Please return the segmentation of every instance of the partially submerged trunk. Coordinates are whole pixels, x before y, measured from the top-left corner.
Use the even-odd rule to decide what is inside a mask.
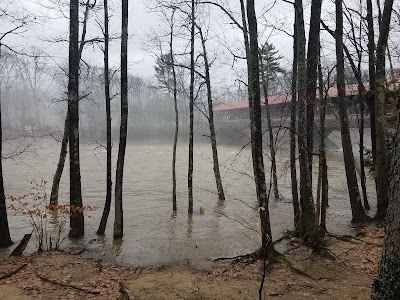
[[[194,126],[194,79],[195,81],[194,66],[195,61],[194,54],[194,50],[195,28],[195,1],[193,0],[191,2],[191,34],[190,67],[190,87],[189,112],[190,116],[189,135],[189,148],[188,171],[188,213],[189,215],[193,214],[193,146],[194,138],[193,134]]]
[[[275,199],[279,199],[278,181],[277,176],[277,174],[275,144],[274,138],[271,118],[268,100],[268,81],[267,81],[265,72],[264,68],[262,68],[261,75],[262,81],[262,85],[265,102],[265,106],[267,119],[268,132],[269,136],[269,143],[271,159],[272,179],[274,195]],[[261,63],[262,65],[262,60]]]
[[[115,197],[115,212],[114,231],[113,235],[115,239],[122,238],[123,236],[123,177],[125,157],[127,136],[128,112],[128,77],[127,66],[128,44],[128,0],[122,0],[122,23],[121,30],[122,28],[121,41],[121,117],[120,132],[119,147],[116,172]]]
[[[68,150],[69,134],[69,128],[70,124],[68,110],[65,119],[64,131],[62,140],[60,153],[59,160],[55,174],[53,180],[52,189],[50,199],[50,204],[54,206],[58,205],[59,191],[59,186],[64,168],[66,158]],[[92,8],[91,3],[90,5],[90,0],[87,0],[85,4],[85,9],[83,21],[83,26],[81,36],[81,40],[79,45],[78,54],[79,58],[78,63],[78,69],[79,67],[79,63],[81,59],[83,50],[85,44],[87,23],[90,8]],[[79,93],[78,95],[78,102],[79,100]]]
[[[212,150],[213,160],[213,169],[217,188],[218,198],[220,200],[225,200],[225,198],[219,166],[218,153],[216,137],[216,133],[214,123],[214,115],[213,108],[212,93],[211,86],[209,65],[204,36],[201,27],[197,26],[200,36],[202,44],[203,51],[203,55],[205,70],[205,78],[207,89],[208,116],[207,116],[210,132],[210,138]]]
[[[66,158],[68,151],[69,129],[69,117],[68,112],[65,119],[65,120],[63,137],[61,143],[61,148],[59,158],[59,160],[55,174],[53,178],[53,182],[52,187],[50,199],[50,205],[53,206],[58,205],[59,193],[59,187],[64,167]]]
[[[70,0],[70,25],[69,58],[69,72],[68,95],[69,134],[70,175],[70,201],[71,207],[70,226],[71,228],[69,233],[70,237],[77,238],[84,236],[84,217],[82,209],[82,202],[81,179],[80,169],[79,146],[79,109],[78,105],[79,95],[79,65],[80,57],[78,44],[79,26],[79,0]]]
[[[99,235],[104,235],[110,211],[111,206],[112,188],[112,152],[111,111],[110,83],[109,72],[109,28],[108,5],[108,0],[104,0],[104,45],[104,90],[105,94],[106,114],[106,134],[107,144],[106,148],[107,154],[106,161],[106,195],[105,204],[102,216],[99,227],[97,233]]]
[[[175,126],[174,141],[173,148],[172,169],[173,191],[172,190],[173,204],[173,211],[176,212],[177,210],[177,205],[176,201],[177,196],[176,191],[176,158],[177,148],[179,129],[179,114],[178,110],[177,91],[177,80],[175,66],[175,60],[173,50],[173,24],[174,14],[175,10],[174,10],[171,17],[171,23],[170,42],[170,46],[171,64],[173,79],[173,97],[174,101],[175,121]]]

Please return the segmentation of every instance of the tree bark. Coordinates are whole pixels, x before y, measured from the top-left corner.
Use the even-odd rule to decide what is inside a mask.
[[[306,99],[307,121],[307,138],[308,158],[310,178],[312,183],[313,144],[313,138],[314,116],[314,108],[316,100],[317,78],[317,70],[319,49],[320,31],[321,10],[322,0],[312,0],[311,7],[310,27],[308,44],[307,55],[307,78]]]
[[[128,83],[127,64],[128,42],[128,0],[122,0],[122,19],[121,50],[121,116],[120,133],[118,157],[117,162],[115,192],[115,208],[114,235],[114,239],[122,238],[123,234],[123,194],[123,177],[124,167],[127,136],[128,112]]]
[[[384,244],[380,262],[378,274],[373,283],[371,300],[392,299],[397,299],[400,294],[400,218],[400,158],[400,117],[398,114],[397,119],[397,127],[394,139],[393,154],[390,166],[389,202],[386,219],[385,236]]]
[[[53,178],[53,182],[52,187],[50,199],[50,205],[54,206],[58,205],[59,191],[59,186],[61,179],[65,163],[66,158],[68,151],[69,129],[69,116],[68,111],[65,120],[63,137],[61,143],[61,148],[59,158],[59,160],[55,174]]]
[[[52,191],[51,190],[50,203],[52,205],[58,205],[59,190],[59,186],[64,168],[66,157],[68,152],[69,132],[69,116],[68,111],[65,118],[64,130],[60,153],[59,160],[55,174],[53,178]],[[81,39],[78,52],[79,53],[79,57],[78,66],[81,59],[84,46],[85,42],[86,34],[87,22],[89,14],[89,11],[91,7],[90,0],[86,0],[85,9],[83,23],[83,27],[81,35]],[[78,96],[78,102],[79,100],[79,94]]]
[[[299,152],[300,174],[300,209],[301,213],[300,217],[298,234],[305,240],[315,241],[317,233],[315,223],[315,211],[313,198],[308,149],[307,144],[307,120],[306,97],[306,64],[305,47],[306,43],[305,38],[303,6],[302,0],[295,0],[295,9],[297,16],[297,28],[296,30],[298,41],[297,49],[298,53],[298,81],[297,85],[298,89],[298,136]]]
[[[171,18],[170,45],[171,64],[173,79],[173,97],[174,101],[175,121],[175,126],[174,141],[173,148],[172,169],[173,191],[172,190],[173,204],[173,211],[176,212],[177,210],[176,176],[176,158],[177,148],[179,129],[179,114],[178,110],[177,91],[177,80],[175,66],[175,60],[173,50],[173,23],[175,10],[174,9]]]
[[[323,233],[327,231],[326,225],[326,221],[328,201],[328,186],[327,165],[326,158],[325,135],[325,124],[326,108],[327,96],[324,95],[322,69],[320,59],[319,61],[318,68],[319,80],[319,94],[320,108],[319,106],[320,114],[320,136],[319,159],[319,167],[318,184],[319,190],[317,193],[317,197],[320,197],[320,208],[317,207],[316,212],[318,216],[316,224],[318,224]]]
[[[393,4],[393,0],[386,0],[384,4],[384,8],[381,21],[379,37],[376,50],[376,65],[375,98],[375,110],[376,132],[376,173],[377,195],[377,207],[376,220],[383,221],[385,218],[388,205],[388,181],[389,183],[388,173],[387,150],[388,152],[387,141],[386,106],[385,77],[385,62],[387,43],[390,27],[390,21]]]
[[[364,99],[362,99],[362,95],[360,90],[359,94],[359,98],[360,118],[359,128],[360,144],[359,148],[360,166],[360,178],[362,190],[364,208],[369,211],[370,207],[368,201],[368,199],[366,185],[365,163],[364,158],[364,138],[365,118],[365,114]]]
[[[197,26],[198,32],[199,30],[203,51],[203,55],[205,71],[205,78],[207,90],[208,115],[208,120],[210,132],[210,138],[212,150],[213,160],[213,169],[217,188],[218,198],[220,200],[225,200],[224,190],[223,188],[222,181],[220,173],[219,164],[217,144],[215,127],[214,124],[214,118],[213,105],[211,85],[210,74],[210,66],[208,61],[208,57],[206,48],[205,39],[201,27]]]
[[[70,29],[69,52],[69,72],[68,95],[69,132],[70,175],[70,200],[71,208],[70,225],[71,229],[69,233],[70,237],[77,238],[84,236],[84,218],[82,210],[81,176],[80,171],[79,144],[79,109],[78,105],[79,91],[79,61],[80,59],[78,43],[79,27],[79,0],[70,0]]]
[[[190,87],[189,112],[190,116],[189,135],[189,148],[188,171],[188,196],[189,200],[188,209],[188,213],[189,215],[193,214],[193,146],[194,138],[193,134],[194,124],[194,82],[195,78],[194,65],[195,61],[194,60],[194,50],[195,28],[195,0],[191,0],[191,34],[190,67]]]
[[[370,94],[367,100],[367,104],[369,109],[370,117],[371,136],[372,152],[373,163],[375,166],[376,160],[376,138],[375,105],[374,93],[375,89],[375,39],[374,28],[373,13],[372,0],[366,0],[367,4],[367,15],[368,37],[368,59],[369,81],[369,88]]]
[[[105,204],[103,212],[97,233],[99,235],[104,235],[110,211],[111,206],[112,188],[112,148],[111,115],[111,104],[110,89],[109,66],[109,25],[108,4],[108,0],[104,0],[103,4],[104,14],[104,81],[104,86],[106,110],[106,137],[107,141],[106,152],[106,195]]]
[[[336,0],[336,49],[337,71],[337,83],[338,95],[339,115],[341,134],[343,152],[349,196],[352,212],[352,222],[362,222],[368,219],[366,214],[362,205],[357,181],[354,158],[348,121],[345,88],[344,65],[343,42],[343,19],[342,0]]]
[[[268,80],[266,76],[264,68],[262,68],[261,73],[261,79],[264,97],[265,101],[265,105],[267,120],[267,124],[268,128],[270,149],[271,161],[272,174],[273,186],[274,195],[275,199],[279,199],[278,182],[277,175],[275,144],[273,133],[272,124],[269,106],[268,101]],[[260,58],[260,64],[263,65],[262,58]]]
[[[272,236],[269,211],[268,198],[269,193],[266,186],[265,177],[265,173],[263,156],[261,107],[260,96],[260,82],[259,77],[260,73],[259,62],[259,49],[258,44],[257,21],[254,4],[254,0],[247,0],[247,13],[249,40],[249,50],[247,54],[248,78],[248,83],[250,95],[249,99],[250,115],[251,145],[253,165],[253,169],[258,203],[261,222],[261,240],[262,244],[260,253],[261,257],[274,256],[274,248],[272,242]]]
[[[2,167],[2,121],[1,98],[1,82],[0,85],[0,248],[7,248],[13,244],[10,234],[7,213],[6,200],[4,188],[3,172]],[[0,45],[0,60],[1,58],[2,52],[1,42]]]
[[[296,127],[297,119],[296,121],[297,111],[297,76],[298,54],[297,27],[298,17],[296,12],[295,14],[294,30],[293,41],[293,56],[292,73],[291,96],[291,104],[290,143],[290,159],[291,181],[291,185],[292,199],[294,211],[294,223],[295,231],[297,231],[300,219],[300,212],[298,192],[297,170],[296,165],[296,135],[297,131]]]

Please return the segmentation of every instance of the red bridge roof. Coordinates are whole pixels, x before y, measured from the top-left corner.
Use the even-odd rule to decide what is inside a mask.
[[[220,111],[236,109],[245,108],[250,107],[247,99],[246,100],[216,105],[214,108],[214,111]],[[286,103],[291,101],[291,94],[282,94],[278,95],[273,95],[268,97],[268,103],[272,105]],[[358,84],[351,84],[346,86],[346,95],[349,96],[358,94]],[[331,87],[328,91],[328,95],[330,98],[334,98],[338,96],[337,87]],[[369,83],[364,83],[365,89],[369,90]],[[265,103],[265,98],[261,97],[261,103]],[[318,99],[318,94],[317,97]]]

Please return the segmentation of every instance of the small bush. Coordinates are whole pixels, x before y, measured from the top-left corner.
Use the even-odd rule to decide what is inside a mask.
[[[63,241],[66,239],[67,235],[66,231],[68,227],[67,225],[71,215],[76,213],[80,213],[88,210],[92,210],[95,208],[90,206],[79,207],[74,207],[67,203],[63,203],[56,205],[49,205],[49,195],[46,190],[47,181],[42,179],[39,183],[31,182],[32,187],[31,192],[17,197],[13,196],[6,197],[13,203],[9,205],[9,209],[16,215],[25,216],[32,227],[32,231],[36,240],[38,251],[51,250],[59,250]]]

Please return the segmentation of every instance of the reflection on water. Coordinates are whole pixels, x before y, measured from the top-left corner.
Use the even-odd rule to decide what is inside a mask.
[[[81,163],[83,196],[84,204],[97,206],[97,210],[86,214],[85,224],[86,232],[84,241],[65,241],[63,247],[83,245],[88,251],[84,254],[108,261],[142,266],[148,265],[178,263],[203,264],[213,258],[223,256],[232,256],[253,251],[259,247],[257,236],[258,213],[252,171],[251,154],[248,148],[220,146],[219,151],[226,201],[218,201],[212,167],[212,155],[208,144],[195,145],[194,186],[194,215],[187,217],[187,147],[183,145],[179,146],[177,152],[177,212],[172,214],[171,175],[171,159],[172,147],[168,145],[140,145],[128,144],[124,178],[124,239],[114,241],[112,237],[112,228],[114,221],[114,209],[111,209],[105,236],[97,236],[96,232],[101,215],[105,199],[106,176],[105,169],[106,155],[105,151],[93,154],[94,145],[81,144]],[[6,193],[10,195],[18,195],[29,192],[30,181],[44,179],[50,181],[55,171],[58,159],[59,145],[52,140],[43,139],[38,143],[33,157],[27,154],[16,159],[4,161],[4,174]],[[328,230],[336,232],[349,233],[351,218],[343,164],[341,155],[332,153],[328,158],[330,190],[330,207],[328,213]],[[270,200],[270,206],[273,235],[276,239],[286,230],[292,228],[292,210],[288,153],[283,151],[277,153],[278,165],[279,187],[282,200]],[[9,219],[12,236],[15,242],[31,231],[25,218],[9,214]],[[66,162],[66,169],[60,185],[60,201],[68,201],[68,162]],[[369,184],[369,196],[373,204],[375,195],[371,184]],[[51,224],[56,224],[57,219],[55,213],[50,219]],[[34,247],[32,242],[27,250],[33,252]],[[116,160],[116,150],[112,159]]]

